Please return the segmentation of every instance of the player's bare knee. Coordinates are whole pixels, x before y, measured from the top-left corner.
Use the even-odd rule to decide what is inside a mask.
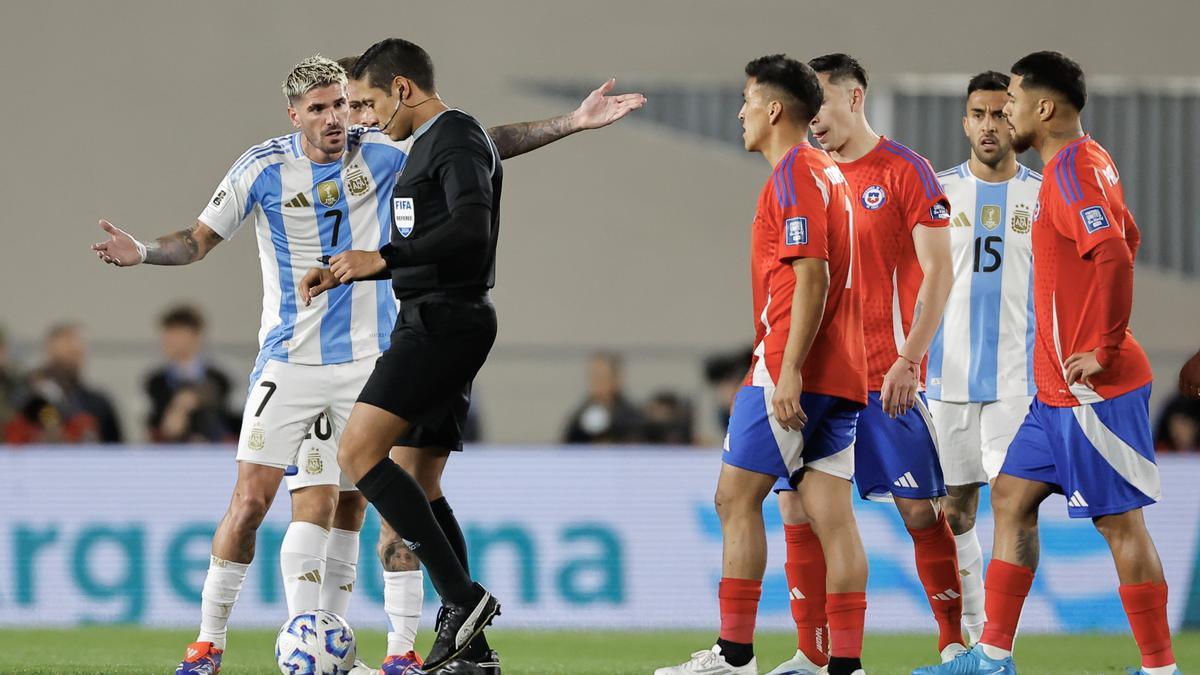
[[[291,492],[292,510],[292,522],[309,522],[328,529],[332,526],[338,499],[337,487],[333,485],[321,485],[301,488]]]
[[[236,492],[230,504],[228,516],[228,521],[233,530],[241,532],[256,531],[263,520],[271,504],[271,497],[249,490],[241,490]]]
[[[718,515],[722,522],[726,521],[730,518],[740,514],[738,512],[744,510],[746,501],[743,496],[738,495],[736,491],[724,486],[719,485],[714,498],[714,505]]]
[[[938,520],[938,512],[932,500],[926,499],[913,499],[895,498],[895,504],[907,528],[913,530],[926,529],[935,525]]]
[[[959,510],[953,510],[947,506],[945,510],[947,520],[954,534],[960,535],[969,531],[975,527],[976,523],[976,516],[974,512]]]
[[[992,505],[993,515],[998,527],[1014,527],[1024,529],[1037,528],[1037,504],[1032,505],[1019,493],[997,490],[992,494]]]
[[[337,461],[340,469],[349,477],[356,482],[371,468],[363,466],[364,462],[363,450],[356,444],[343,437],[342,441],[339,445],[337,455]]]
[[[779,492],[778,500],[779,508],[784,524],[797,525],[805,523],[811,520],[810,516],[805,511],[802,500],[798,492],[790,491]]]
[[[948,487],[948,494],[942,499],[941,504],[943,511],[952,530],[956,535],[965,533],[975,527],[976,519],[978,492],[976,488],[972,493],[966,486]]]
[[[1141,517],[1133,511],[1127,513],[1107,515],[1093,518],[1094,526],[1111,546],[1118,546],[1127,542],[1138,541],[1145,537],[1149,537]]]
[[[365,517],[367,501],[358,491],[344,491],[338,493],[336,506],[333,519],[333,528],[354,531],[361,530]]]

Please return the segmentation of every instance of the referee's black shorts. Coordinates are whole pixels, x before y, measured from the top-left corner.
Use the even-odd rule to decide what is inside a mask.
[[[380,357],[358,400],[391,412],[413,424],[411,431],[396,441],[397,445],[462,450],[462,434],[466,428],[472,382],[484,363],[497,335],[496,312],[485,290],[472,291],[439,291],[402,301],[390,346]]]

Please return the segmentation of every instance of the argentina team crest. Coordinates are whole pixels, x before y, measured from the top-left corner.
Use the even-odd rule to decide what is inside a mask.
[[[1027,234],[1030,232],[1032,219],[1027,205],[1019,204],[1015,207],[1011,221],[1011,228],[1014,233],[1019,234]]]
[[[393,202],[394,225],[401,236],[406,238],[410,236],[414,228],[415,222],[415,202],[413,198],[403,197],[394,197]]]
[[[345,178],[345,183],[347,191],[353,196],[359,197],[365,195],[370,189],[370,181],[358,165],[352,165]]]
[[[885,203],[887,198],[886,193],[883,187],[879,185],[872,185],[865,190],[861,196],[861,201],[864,207],[870,210],[876,210],[882,207]]]

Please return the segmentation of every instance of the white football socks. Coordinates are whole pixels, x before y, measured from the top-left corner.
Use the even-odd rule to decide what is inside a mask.
[[[983,566],[982,551],[976,528],[972,529],[960,535],[955,535],[959,568],[962,584],[962,619],[971,644],[977,643],[981,639],[985,621],[985,594],[983,580]]]
[[[202,592],[202,620],[197,642],[212,642],[217,649],[225,650],[228,619],[240,593],[249,565],[226,561],[211,555],[209,569],[206,576]]]
[[[424,595],[424,582],[423,573],[419,570],[414,571],[384,572],[384,609],[390,620],[392,629],[388,634],[388,644],[387,655],[402,655],[413,650],[421,615]]]
[[[356,578],[359,553],[359,532],[333,528],[329,533],[326,555],[326,570],[320,592],[320,608],[330,611],[345,619]]]
[[[299,612],[321,609],[321,592],[326,570],[326,551],[330,532],[315,524],[306,522],[291,522],[281,544],[280,564],[289,616],[293,616]]]
[[[1148,675],[1173,675],[1178,670],[1178,666],[1175,663],[1170,665],[1161,667],[1152,667],[1142,666],[1142,670]]]

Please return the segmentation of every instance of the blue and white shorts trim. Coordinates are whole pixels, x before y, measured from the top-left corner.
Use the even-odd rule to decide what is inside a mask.
[[[1071,518],[1090,518],[1123,513],[1155,503],[1161,498],[1160,478],[1153,448],[1148,405],[1151,386],[1147,385],[1113,399],[1071,407],[1051,407],[1036,399],[1011,445],[1001,473],[1048,484],[1067,497],[1068,513]]]
[[[834,396],[805,393],[801,395],[801,405],[809,420],[801,431],[786,431],[777,423],[771,402],[775,391],[773,387],[743,386],[736,395],[725,442],[724,463],[747,470],[775,476],[790,482],[805,467],[850,480],[854,474],[854,457],[855,429],[861,404]]]
[[[868,404],[859,417],[856,446],[856,482],[860,496],[864,499],[885,501],[891,498],[922,499],[936,498],[947,494],[933,425],[923,393],[918,396],[916,406],[894,420],[883,411],[880,392],[870,392]]]

